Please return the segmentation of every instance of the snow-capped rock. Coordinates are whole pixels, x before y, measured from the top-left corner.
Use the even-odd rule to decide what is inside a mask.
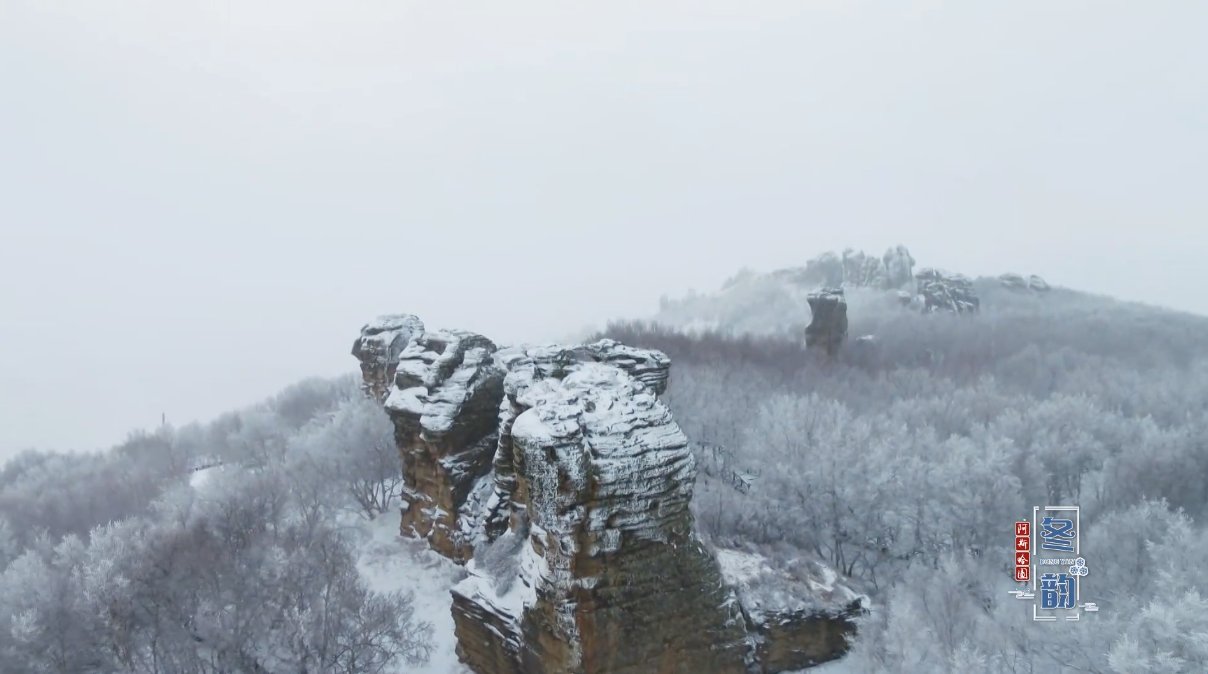
[[[472,577],[454,589],[454,609],[463,659],[478,672],[616,672],[655,669],[668,672],[745,672],[748,652],[746,626],[732,591],[722,583],[718,564],[696,536],[689,507],[696,473],[688,441],[655,391],[615,364],[577,359],[574,348],[515,361],[504,386],[518,411],[509,428],[516,498],[523,501],[523,518],[513,518],[511,535],[525,535],[512,564],[518,578],[502,588],[472,564]]]
[[[384,400],[392,384],[399,357],[412,338],[423,333],[424,325],[416,316],[408,314],[382,315],[364,325],[353,345],[350,353],[360,361],[364,390],[380,401]]]
[[[786,596],[785,608],[773,610],[747,583],[754,611],[744,612],[739,594],[725,579],[717,560],[696,535],[690,507],[697,470],[688,440],[659,396],[667,386],[670,361],[663,352],[630,347],[609,339],[578,346],[548,345],[499,349],[484,336],[459,330],[411,333],[404,349],[384,338],[356,350],[357,355],[383,353],[395,377],[384,402],[404,464],[403,535],[426,539],[433,550],[454,561],[467,561],[467,577],[452,589],[452,610],[460,660],[477,673],[632,672],[775,672],[801,660],[784,655],[807,651],[816,661],[832,651],[835,626],[820,610],[819,597],[803,592]],[[417,320],[382,320],[367,336],[419,328]],[[367,392],[382,371],[364,368]]]
[[[867,610],[868,598],[840,583],[835,571],[815,562],[798,562],[775,568],[769,560],[758,554],[738,550],[720,549],[716,553],[725,581],[736,590],[756,644],[756,660],[761,672],[775,672],[805,668],[840,657],[847,651],[847,638],[856,632],[855,618]]]
[[[405,504],[401,524],[403,534],[428,539],[433,548],[452,559],[466,560],[472,552],[473,527],[467,524],[478,517],[479,504],[470,497],[486,487],[496,442],[498,404],[502,397],[503,370],[494,362],[495,345],[484,336],[464,331],[434,331],[415,336],[399,356],[394,383],[384,404],[395,426],[395,436],[403,462]]]
[[[960,314],[978,312],[980,303],[970,279],[960,274],[948,274],[932,268],[921,269],[916,275],[917,291],[924,299],[924,311],[928,313],[942,311]]]

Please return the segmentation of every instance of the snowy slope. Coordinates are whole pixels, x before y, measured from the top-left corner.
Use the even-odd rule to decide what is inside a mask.
[[[428,664],[416,667],[401,664],[394,670],[400,674],[469,674],[469,670],[459,665],[456,654],[453,619],[450,610],[451,598],[449,589],[466,576],[465,571],[453,562],[433,552],[425,541],[406,539],[398,535],[398,519],[396,515],[383,515],[370,522],[360,520],[354,524],[361,539],[358,567],[371,589],[380,592],[400,590],[412,593],[417,616],[433,625],[433,654]]]
[[[391,674],[470,674],[469,670],[459,665],[455,651],[456,642],[452,617],[450,588],[466,576],[465,571],[453,562],[429,549],[427,542],[402,538],[398,533],[398,515],[381,515],[371,522],[354,515],[341,516],[340,523],[353,535],[358,547],[358,569],[370,588],[378,592],[404,591],[412,593],[416,618],[433,624],[432,657],[426,665],[412,666],[400,662]],[[189,477],[189,483],[200,495],[221,484],[223,472],[240,468],[219,465],[194,471]]]

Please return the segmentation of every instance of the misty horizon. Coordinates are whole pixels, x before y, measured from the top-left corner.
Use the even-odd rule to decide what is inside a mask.
[[[19,0],[0,7],[0,60],[10,103],[0,109],[9,136],[0,189],[0,352],[0,461],[22,449],[95,450],[117,443],[132,429],[202,420],[259,401],[301,378],[354,372],[348,348],[358,326],[380,313],[413,312],[433,326],[473,329],[502,342],[551,340],[656,311],[660,297],[715,290],[743,266],[762,271],[797,266],[824,251],[908,246],[920,264],[971,275],[1039,274],[1055,285],[1208,316],[1204,266],[1208,135],[1204,132],[1204,7],[1018,3],[1008,9],[927,2],[882,9],[859,3],[626,4],[570,10],[554,3],[465,9],[396,2],[353,9],[309,3],[220,6],[198,2],[67,8]]]

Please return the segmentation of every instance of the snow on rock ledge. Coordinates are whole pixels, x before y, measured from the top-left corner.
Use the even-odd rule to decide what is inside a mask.
[[[690,507],[697,469],[686,437],[659,396],[667,386],[670,362],[665,354],[605,340],[578,346],[550,345],[499,349],[487,337],[465,331],[429,331],[412,315],[385,316],[365,326],[353,352],[361,360],[366,391],[384,400],[405,469],[401,534],[426,540],[436,552],[467,565],[468,576],[451,590],[458,657],[475,672],[628,674],[642,672],[727,674],[779,672],[835,658],[847,648],[844,637],[854,629],[848,619],[860,604],[821,567],[805,575],[770,568],[761,558],[727,550],[714,557],[696,535]],[[393,381],[384,388],[379,380],[388,371]]]
[[[512,435],[513,424],[522,411],[532,406],[519,398],[537,382],[546,379],[558,379],[567,375],[573,368],[586,363],[603,362],[620,369],[645,386],[650,394],[661,394],[666,390],[671,360],[660,351],[630,347],[606,338],[591,344],[570,347],[561,345],[543,345],[500,350],[496,355],[496,362],[509,372],[504,382],[504,398],[500,403],[498,441],[494,459],[495,509],[489,516],[488,530],[493,537],[510,526],[517,526],[527,507],[525,494],[518,491]]]
[[[916,277],[918,294],[924,299],[924,311],[930,313],[944,311],[957,314],[976,313],[980,307],[980,302],[974,290],[972,280],[960,274],[947,274],[935,269],[928,268],[919,271]]]
[[[455,560],[466,560],[472,552],[472,521],[477,517],[479,486],[490,488],[487,478],[496,441],[496,414],[502,395],[503,372],[494,362],[495,345],[484,336],[464,331],[434,331],[415,336],[399,355],[394,384],[384,404],[395,425],[395,438],[404,465],[404,506],[401,524],[402,534],[427,539],[435,550]]]
[[[756,658],[761,672],[777,672],[806,668],[841,657],[847,650],[849,637],[856,633],[856,617],[867,610],[868,598],[839,583],[835,571],[815,562],[797,563],[775,569],[767,559],[758,554],[720,548],[716,553],[725,582],[736,589],[756,645]]]
[[[523,495],[525,516],[512,519],[513,529],[482,553],[484,560],[494,558],[494,546],[505,545],[510,536],[521,540],[500,578],[516,578],[508,584],[494,582],[477,561],[470,566],[472,576],[454,589],[454,613],[462,660],[477,672],[746,672],[750,650],[745,621],[733,591],[723,583],[717,562],[696,537],[689,507],[696,470],[687,439],[653,390],[617,366],[592,360],[564,360],[573,350],[514,360],[505,385],[510,403],[519,409],[509,428],[517,495]]]
[[[351,352],[360,362],[364,392],[383,402],[392,385],[400,354],[412,339],[423,333],[424,325],[416,316],[408,314],[382,315],[362,327],[360,334],[354,342]]]

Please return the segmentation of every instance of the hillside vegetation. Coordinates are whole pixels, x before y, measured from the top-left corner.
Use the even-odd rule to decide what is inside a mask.
[[[665,351],[674,361],[666,400],[694,445],[700,471],[693,506],[700,530],[714,543],[760,551],[780,564],[823,561],[873,601],[845,667],[855,672],[1208,672],[1208,568],[1201,563],[1208,553],[1208,319],[1061,289],[1040,293],[1010,291],[992,278],[975,282],[982,309],[973,315],[924,314],[903,306],[891,290],[849,288],[850,340],[833,358],[804,348],[809,275],[745,273],[717,293],[666,302],[654,321],[612,324],[604,336]],[[118,447],[96,454],[25,452],[0,467],[0,661],[5,672],[393,672],[424,662],[437,642],[448,652],[449,635],[437,635],[405,591],[376,592],[357,567],[357,545],[347,522],[394,516],[401,474],[389,421],[349,378],[303,382],[256,406],[201,424],[136,433]],[[1038,505],[1073,503],[1082,506],[1083,549],[1090,571],[1083,593],[1102,608],[1078,623],[1051,625],[1029,622],[1026,605],[1011,596],[1012,523]],[[222,465],[199,490],[196,469]],[[404,590],[419,579],[390,583]]]
[[[1208,672],[1208,603],[1199,593],[1208,580],[1202,561],[1208,535],[1201,523],[1208,507],[1208,319],[1059,289],[1043,294],[1013,292],[992,278],[976,281],[982,310],[973,315],[924,314],[902,307],[889,292],[849,288],[850,333],[874,338],[849,342],[834,359],[806,350],[800,332],[810,319],[803,292],[782,275],[741,276],[717,294],[666,303],[655,321],[613,324],[603,334],[632,344],[662,349],[673,358],[672,380],[666,399],[697,449],[703,472],[694,506],[703,531],[720,543],[755,546],[782,559],[818,557],[863,586],[877,603],[847,661],[852,671],[1131,672]],[[1012,597],[1012,521],[1029,517],[1033,505],[1076,504],[1082,506],[1083,553],[1092,572],[1084,582],[1084,598],[1098,601],[1102,610],[1076,624],[1031,623],[1028,605]]]

